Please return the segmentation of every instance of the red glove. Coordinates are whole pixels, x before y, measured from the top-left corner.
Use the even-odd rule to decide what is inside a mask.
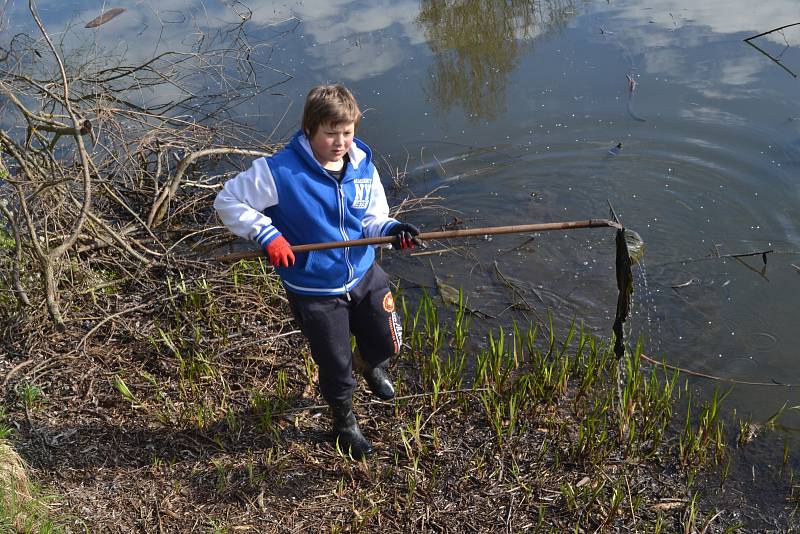
[[[278,236],[264,248],[268,255],[270,263],[276,267],[288,267],[294,265],[295,261],[295,257],[290,245],[283,236]]]
[[[424,248],[424,243],[416,236],[420,233],[418,228],[411,224],[400,222],[390,228],[386,235],[395,237],[395,241],[391,244],[394,249],[413,249],[415,245],[417,245]]]

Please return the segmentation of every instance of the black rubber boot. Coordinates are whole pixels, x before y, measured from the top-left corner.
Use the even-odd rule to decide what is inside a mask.
[[[355,459],[361,459],[372,454],[374,450],[372,445],[362,434],[352,409],[352,400],[348,400],[340,403],[331,404],[333,420],[334,439],[337,441],[340,448],[345,454],[349,454]]]
[[[392,383],[385,370],[385,366],[381,365],[380,366],[372,367],[367,366],[363,371],[363,375],[371,391],[378,397],[383,400],[389,400],[395,397],[395,391]]]

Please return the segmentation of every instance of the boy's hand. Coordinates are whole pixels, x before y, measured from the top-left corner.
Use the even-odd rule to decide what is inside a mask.
[[[264,249],[267,253],[271,264],[276,267],[288,267],[294,265],[295,261],[295,257],[290,245],[283,236],[278,236],[267,246]]]
[[[420,239],[416,237],[420,232],[414,225],[402,222],[395,225],[388,231],[387,236],[393,236],[396,238],[392,245],[394,249],[403,249],[412,248],[416,245],[424,248],[424,244]]]

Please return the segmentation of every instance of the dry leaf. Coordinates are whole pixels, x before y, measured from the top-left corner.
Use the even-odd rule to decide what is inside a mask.
[[[99,16],[89,22],[85,26],[85,28],[95,28],[100,26],[108,22],[127,10],[124,8],[113,8],[109,10],[104,12]]]

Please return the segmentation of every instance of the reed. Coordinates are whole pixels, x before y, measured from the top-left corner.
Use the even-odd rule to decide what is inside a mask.
[[[692,418],[692,408],[696,406],[690,400],[687,404],[687,414],[682,431],[679,437],[679,457],[682,465],[690,468],[690,473],[695,472],[694,468],[712,463],[715,465],[724,459],[726,450],[726,443],[724,437],[724,423],[720,415],[720,405],[731,392],[731,389],[720,395],[719,389],[715,388],[711,399],[703,402],[699,409],[699,413],[696,418]]]
[[[467,308],[462,294],[449,313],[443,313],[424,292],[414,310],[402,296],[399,303],[404,311],[409,353],[404,359],[419,365],[421,379],[417,391],[426,392],[432,414],[426,419],[412,401],[396,401],[395,412],[400,418],[408,410],[408,422],[398,430],[407,468],[406,506],[413,500],[420,478],[431,469],[432,456],[420,427],[435,423],[430,418],[444,408],[443,391],[465,387],[473,396],[457,393],[459,402],[450,405],[451,413],[467,413],[476,399],[485,424],[493,439],[493,454],[508,455],[512,477],[522,489],[528,485],[515,458],[517,444],[530,440],[532,428],[549,428],[533,453],[537,459],[557,471],[573,465],[590,472],[604,472],[621,456],[630,462],[642,462],[674,453],[690,482],[699,470],[717,466],[727,457],[720,407],[728,393],[717,392],[703,403],[689,395],[682,430],[675,441],[668,440],[675,417],[674,408],[679,395],[678,373],[662,366],[647,368],[642,364],[640,342],[631,353],[618,360],[613,353],[613,341],[592,336],[574,319],[561,337],[556,333],[550,313],[543,328],[533,324],[525,328],[513,322],[509,330],[502,326],[486,334],[484,346],[467,362],[471,341]],[[642,528],[662,532],[666,525],[660,512],[647,519],[637,519],[642,513],[643,496],[630,494],[624,474],[610,482],[593,480],[584,485],[566,481],[559,486],[560,499],[571,515],[595,522],[595,529],[607,529],[621,520],[641,522]],[[468,471],[477,477],[491,476],[493,462],[483,454],[474,454]],[[680,525],[695,526],[701,514],[696,504],[689,507]],[[460,376],[471,363],[473,370],[470,378]]]

